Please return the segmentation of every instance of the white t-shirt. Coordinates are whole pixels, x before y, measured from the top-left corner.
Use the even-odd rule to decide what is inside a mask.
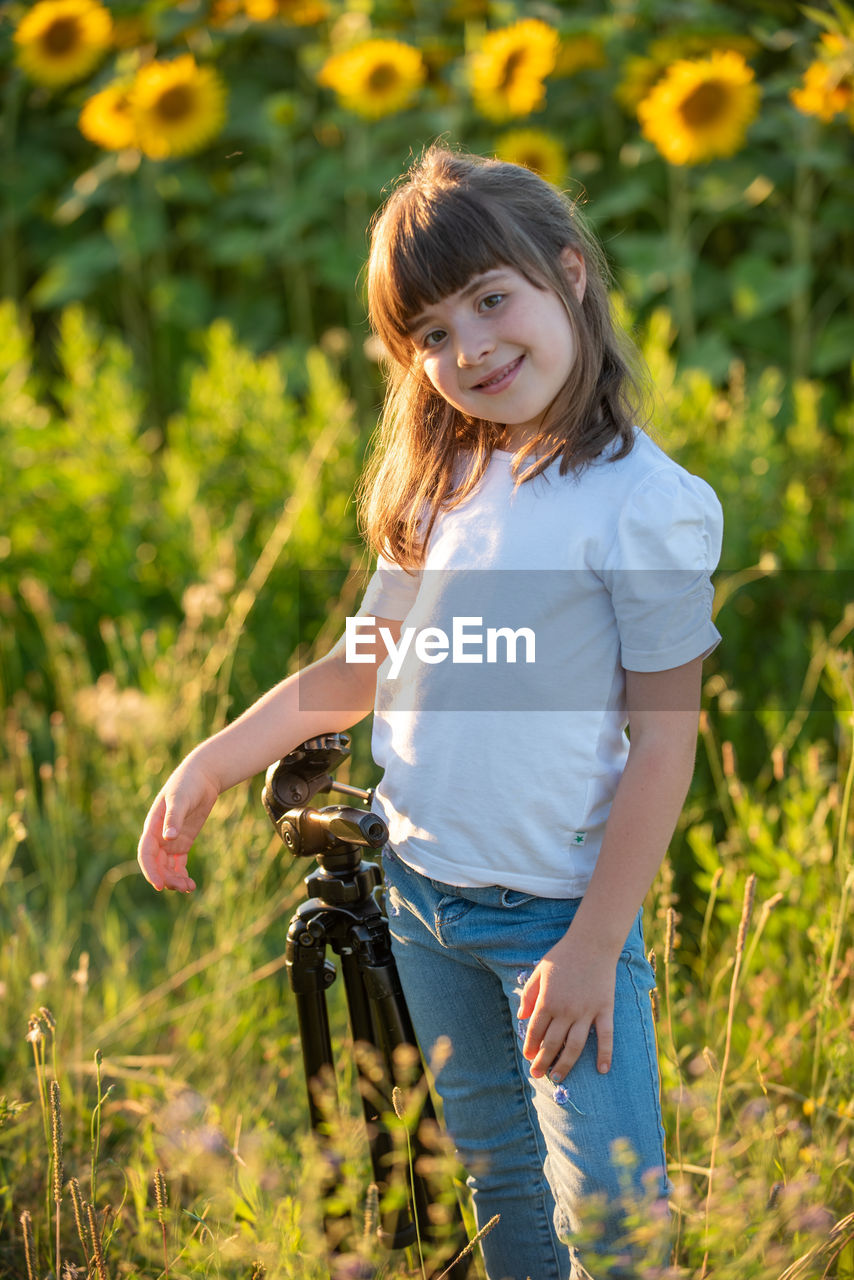
[[[371,617],[401,620],[410,642],[402,663],[392,653],[379,668],[372,743],[374,759],[384,771],[373,805],[389,825],[390,844],[404,861],[430,878],[459,886],[498,885],[547,897],[581,897],[591,878],[612,800],[628,754],[625,670],[648,672],[670,669],[711,652],[721,638],[711,620],[712,574],[721,552],[721,507],[711,487],[670,460],[647,435],[638,431],[632,452],[613,463],[606,453],[578,474],[559,475],[558,465],[515,488],[509,452],[495,451],[478,487],[462,504],[439,515],[431,535],[423,570],[408,574],[381,556],[360,609],[360,627]]]

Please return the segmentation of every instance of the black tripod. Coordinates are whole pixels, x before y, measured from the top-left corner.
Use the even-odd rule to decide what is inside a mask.
[[[472,1252],[455,1261],[467,1242],[458,1206],[451,1227],[437,1223],[431,1210],[436,1192],[418,1169],[419,1157],[429,1154],[419,1136],[422,1120],[436,1120],[417,1050],[403,1055],[416,1062],[415,1077],[406,1077],[407,1093],[424,1098],[422,1108],[412,1128],[412,1175],[406,1179],[406,1203],[383,1210],[383,1204],[396,1204],[388,1195],[395,1154],[393,1137],[382,1117],[393,1111],[396,1050],[417,1045],[392,954],[387,920],[376,898],[382,875],[376,863],[361,862],[361,847],[382,848],[388,837],[387,825],[374,813],[341,804],[316,810],[307,804],[315,793],[336,790],[370,804],[373,793],[332,781],[331,772],[349,756],[349,737],[332,733],[306,742],[268,769],[262,797],[265,808],[283,842],[294,856],[314,857],[319,865],[305,880],[310,896],[295,912],[287,933],[286,967],[297,1010],[312,1130],[322,1135],[326,1121],[316,1096],[317,1084],[335,1075],[325,993],[336,977],[335,965],[325,957],[327,945],[339,956],[354,1042],[369,1049],[356,1054],[371,1161],[381,1211],[380,1240],[391,1250],[421,1243],[437,1246],[444,1261],[434,1267],[433,1276],[446,1271],[447,1280],[463,1280],[469,1274]]]

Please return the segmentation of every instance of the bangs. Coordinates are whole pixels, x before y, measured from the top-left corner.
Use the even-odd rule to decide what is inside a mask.
[[[421,311],[463,288],[471,278],[500,266],[514,266],[528,275],[523,262],[528,255],[510,228],[504,225],[477,192],[442,188],[433,195],[429,190],[387,208],[380,232],[380,244],[375,243],[372,258],[383,262],[383,269],[369,274],[369,306],[374,327],[397,359],[405,344],[408,353],[410,323]]]

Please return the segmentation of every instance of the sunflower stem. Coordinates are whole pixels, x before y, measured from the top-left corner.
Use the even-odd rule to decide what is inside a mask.
[[[793,196],[790,225],[791,260],[796,286],[790,304],[791,341],[790,346],[791,373],[794,381],[808,377],[811,359],[811,287],[812,266],[811,243],[816,180],[809,158],[816,141],[814,119],[803,116],[796,154]]]
[[[18,216],[12,199],[8,199],[2,221],[2,296],[10,298],[19,304],[20,296],[20,253],[18,241]],[[17,166],[16,147],[17,126],[24,82],[21,73],[12,72],[8,77],[2,121],[2,138],[3,171],[8,175],[15,174]]]
[[[290,332],[297,335],[309,346],[316,340],[310,283],[305,264],[306,256],[299,239],[290,238],[279,245],[280,262],[285,284]],[[294,140],[292,131],[282,126],[272,147],[273,163],[273,175],[284,208],[291,207],[300,188],[299,179],[294,161]]]
[[[692,192],[688,174],[684,165],[668,164],[669,180],[669,235],[672,265],[670,275],[672,308],[678,331],[680,346],[683,351],[694,343],[696,336],[692,279],[694,260],[691,237],[691,218]]]
[[[359,121],[353,120],[348,137],[347,157],[349,161],[347,179],[346,208],[346,240],[349,247],[358,248],[358,259],[363,260],[365,253],[365,240],[369,214],[364,175],[369,171],[370,150],[366,128]],[[365,320],[365,305],[357,288],[347,290],[347,320],[352,339],[350,353],[351,384],[359,421],[364,421],[370,410],[369,380],[366,376],[366,360],[360,335],[364,336]]]

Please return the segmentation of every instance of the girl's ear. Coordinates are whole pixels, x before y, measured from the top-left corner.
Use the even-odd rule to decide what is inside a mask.
[[[586,288],[586,264],[583,256],[578,250],[571,246],[566,246],[561,252],[561,261],[569,279],[570,285],[579,303],[583,301]]]

